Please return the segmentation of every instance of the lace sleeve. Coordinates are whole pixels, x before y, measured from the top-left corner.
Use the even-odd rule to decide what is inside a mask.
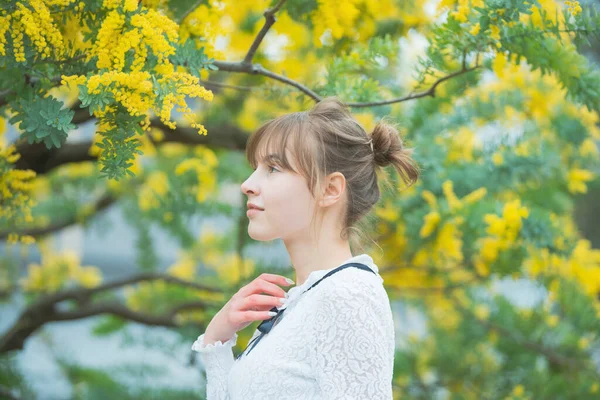
[[[361,281],[347,276],[342,279],[330,282],[327,286],[322,288],[314,313],[312,360],[316,378],[321,390],[322,398],[327,400],[342,399],[382,399],[389,400],[393,399],[392,386],[395,343],[394,325],[388,296],[383,286],[379,283]]]
[[[234,362],[232,347],[236,344],[238,336],[236,332],[233,337],[224,342],[218,341],[212,344],[206,345],[204,342],[204,334],[200,335],[196,341],[192,344],[192,349],[200,354],[201,359],[206,371],[206,396],[207,400],[229,400],[230,398],[228,391],[227,380],[229,372]]]

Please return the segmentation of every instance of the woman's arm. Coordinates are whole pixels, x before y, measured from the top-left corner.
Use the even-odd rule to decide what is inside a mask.
[[[196,341],[192,344],[192,350],[198,352],[206,371],[206,395],[207,400],[230,400],[227,382],[229,372],[234,362],[232,347],[236,344],[238,336],[236,332],[234,336],[224,342],[219,341],[209,344],[204,343],[205,334],[200,335]]]
[[[361,280],[351,275],[346,275],[337,280],[331,280],[328,285],[322,288],[313,316],[313,333],[312,356],[315,375],[324,400],[343,399],[376,399],[389,400],[393,398],[392,387],[395,341],[394,325],[388,297],[384,287],[370,279]]]

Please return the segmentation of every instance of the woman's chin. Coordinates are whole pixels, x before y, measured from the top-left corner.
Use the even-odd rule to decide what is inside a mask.
[[[252,229],[251,225],[253,224],[251,222],[248,228],[248,234],[253,240],[260,241],[270,241],[275,239],[276,237],[267,233],[268,232],[263,232],[259,230]]]

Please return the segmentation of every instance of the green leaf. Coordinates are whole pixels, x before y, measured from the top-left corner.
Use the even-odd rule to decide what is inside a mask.
[[[121,318],[116,317],[111,315],[105,317],[97,324],[92,328],[92,333],[97,336],[106,336],[113,333],[118,331],[127,325],[127,321]]]
[[[62,109],[64,104],[51,96],[47,97],[41,97],[30,88],[23,95],[15,104],[15,109],[16,115],[9,120],[13,124],[19,124],[19,128],[23,131],[22,136],[28,140],[28,143],[39,143],[43,141],[47,148],[58,147],[66,140],[68,132],[75,127],[71,122],[74,112],[70,110]],[[57,121],[65,121],[61,124],[57,124]]]

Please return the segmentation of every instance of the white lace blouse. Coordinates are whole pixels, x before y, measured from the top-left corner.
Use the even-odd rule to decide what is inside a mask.
[[[344,261],[363,263],[377,274],[352,267],[346,268],[326,278],[306,293],[302,293],[332,269],[312,271],[304,283],[288,290],[288,302],[276,308],[286,310],[277,322],[249,353],[235,360],[232,348],[237,343],[238,333],[224,343],[220,341],[205,346],[203,333],[193,344],[191,349],[198,352],[206,371],[206,391],[208,400],[299,399],[305,400],[364,399],[392,399],[392,385],[395,343],[394,325],[389,299],[377,267],[370,256],[362,254]],[[256,328],[251,340],[261,333]]]

